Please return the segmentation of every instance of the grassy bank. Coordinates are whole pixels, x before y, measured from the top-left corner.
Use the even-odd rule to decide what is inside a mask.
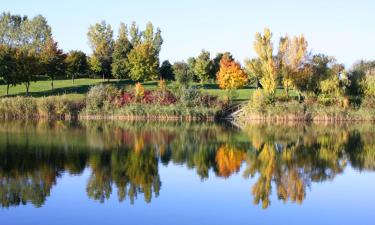
[[[91,87],[101,83],[114,85],[120,88],[125,88],[136,83],[128,80],[117,80],[103,81],[102,79],[87,78],[77,79],[76,78],[74,86],[71,79],[54,80],[54,89],[51,89],[51,82],[48,80],[42,80],[30,83],[30,96],[36,98],[49,96],[64,95],[68,98],[74,100],[82,100]],[[209,83],[202,86],[200,83],[191,83],[191,86],[197,88],[201,88],[205,93],[217,96],[222,99],[226,98],[228,92],[219,88],[217,84]],[[249,85],[245,87],[237,90],[235,95],[232,101],[239,102],[249,101],[255,89]],[[25,85],[18,85],[10,88],[9,97],[25,96]],[[158,86],[158,82],[154,81],[148,81],[141,84],[148,90],[155,90]],[[6,85],[0,83],[0,97],[6,97]],[[177,84],[173,82],[167,82],[167,87],[172,90]],[[278,88],[277,93],[279,96],[283,95],[283,90]],[[296,95],[292,91],[291,95]]]
[[[120,89],[118,85],[102,85],[91,86],[85,95],[78,98],[74,98],[70,95],[60,95],[44,97],[26,97],[20,96],[4,98],[0,98],[0,119],[39,119],[43,118],[52,119],[85,119],[94,120],[98,119],[117,120],[163,120],[174,121],[178,120],[191,121],[199,120],[212,121],[219,117],[220,113],[225,105],[227,104],[216,96],[207,94],[207,93],[194,88],[184,89],[174,89],[170,90],[164,83],[162,87],[153,84],[145,85],[139,84]]]
[[[64,95],[60,96],[54,96],[37,98],[31,97],[19,97],[4,98],[0,99],[0,119],[39,119],[43,118],[54,119],[69,119],[77,116],[84,106],[83,100],[73,100]]]
[[[234,120],[239,124],[245,124],[252,123],[255,121],[275,121],[273,122],[282,121],[286,122],[293,121],[313,121],[320,122],[318,121],[330,122],[353,121],[375,121],[375,108],[373,107],[363,105],[361,106],[350,106],[344,107],[337,105],[323,105],[316,103],[301,103],[292,99],[292,101],[282,102],[278,101],[271,104],[258,104],[251,101],[243,106],[239,111],[234,114]]]

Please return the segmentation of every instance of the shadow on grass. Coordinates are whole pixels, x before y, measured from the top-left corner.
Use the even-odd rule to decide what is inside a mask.
[[[36,97],[42,97],[55,95],[72,94],[84,94],[88,91],[91,86],[94,86],[89,84],[87,85],[78,85],[69,87],[57,88],[52,89],[44,91],[33,91],[29,92],[29,96]],[[20,93],[10,95],[7,97],[24,96],[26,95],[26,92],[18,92]],[[5,97],[7,96],[3,96],[1,97]]]
[[[101,83],[106,84],[110,84],[115,86],[119,88],[125,88],[130,85],[134,85],[136,83],[135,82],[128,80],[123,80],[119,81],[107,81],[99,82],[95,84],[83,84],[66,87],[56,88],[47,90],[39,91],[31,91],[29,92],[29,96],[36,97],[44,97],[56,95],[71,94],[82,94],[82,95],[87,93],[91,87],[97,85]],[[26,96],[26,91],[21,91],[23,92],[19,92],[16,94],[10,94],[8,97],[22,96]],[[4,96],[0,96],[0,98],[3,98],[8,96],[2,95]]]

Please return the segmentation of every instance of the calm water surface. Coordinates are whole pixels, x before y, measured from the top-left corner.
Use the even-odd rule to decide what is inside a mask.
[[[233,224],[375,224],[375,126],[369,124],[323,125],[269,125],[261,124],[248,126],[244,131],[217,124],[133,123],[117,122],[85,122],[74,124],[63,122],[14,122],[0,124],[0,225],[32,224],[39,225],[80,224]]]

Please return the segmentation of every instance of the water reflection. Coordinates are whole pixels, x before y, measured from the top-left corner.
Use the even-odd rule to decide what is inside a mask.
[[[208,179],[210,170],[230,183],[230,176],[240,170],[241,166],[245,167],[243,178],[257,180],[251,188],[253,201],[265,208],[269,207],[272,190],[276,190],[278,198],[283,201],[291,201],[301,204],[306,197],[306,189],[314,182],[321,182],[334,179],[337,175],[343,173],[345,168],[349,166],[361,171],[366,170],[373,171],[375,167],[375,127],[368,125],[338,125],[324,126],[300,124],[294,125],[275,125],[257,124],[247,127],[243,132],[216,124],[202,124],[148,123],[136,124],[113,122],[85,122],[77,124],[58,122],[14,122],[0,124],[0,191],[1,207],[7,207],[30,203],[37,207],[41,207],[51,192],[52,187],[58,184],[58,178],[64,173],[79,175],[88,167],[91,173],[86,186],[87,197],[104,203],[115,191],[119,201],[129,200],[132,204],[140,194],[148,202],[161,193],[162,181],[159,174],[159,167],[170,163],[182,165],[195,170],[197,175],[203,180]]]

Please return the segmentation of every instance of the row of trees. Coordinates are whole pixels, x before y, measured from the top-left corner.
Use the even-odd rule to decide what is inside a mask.
[[[89,30],[87,34],[93,53],[89,60],[89,64],[92,71],[103,75],[103,79],[113,77],[119,79],[130,79],[135,81],[155,79],[159,78],[159,55],[163,41],[161,34],[161,30],[158,28],[155,30],[152,23],[148,23],[144,31],[140,31],[139,28],[135,22],[131,23],[130,30],[127,25],[121,22],[116,41],[113,38],[113,31],[110,25],[103,21],[101,22],[89,27]]]
[[[160,79],[175,80],[182,86],[187,86],[189,82],[194,81],[204,83],[210,80],[215,80],[216,76],[220,69],[220,63],[224,56],[233,61],[233,57],[228,53],[219,53],[211,60],[209,52],[204,50],[195,58],[191,57],[186,62],[177,62],[173,65],[168,61],[164,61],[159,68],[159,55],[163,41],[159,27],[155,32],[152,23],[148,23],[144,31],[140,31],[136,23],[132,23],[130,27],[121,22],[117,39],[113,40],[113,31],[110,25],[104,21],[89,27],[87,35],[93,54],[89,57],[81,51],[72,51],[68,53],[63,52],[52,38],[51,29],[44,17],[38,16],[30,20],[26,16],[16,27],[17,21],[21,20],[21,16],[2,13],[1,20],[3,37],[0,43],[0,60],[1,64],[0,73],[8,87],[8,93],[9,87],[22,83],[26,85],[26,94],[29,90],[30,82],[35,80],[41,75],[46,75],[51,81],[51,86],[53,90],[53,81],[58,76],[67,76],[72,78],[73,85],[75,77],[80,75],[95,74],[102,75],[103,79],[113,77],[119,79],[130,79],[135,81]],[[27,32],[31,29],[25,24],[38,19],[43,22],[35,22],[35,27],[32,35],[38,34],[39,38],[21,42],[16,40],[26,40]]]
[[[72,51],[66,54],[62,50],[58,48],[58,44],[54,40],[52,36],[51,28],[44,17],[40,15],[30,19],[26,16],[14,15],[7,13],[2,13],[0,17],[0,75],[7,86],[7,95],[10,87],[23,83],[26,88],[26,95],[29,92],[30,82],[37,80],[38,76],[45,75],[51,80],[51,86],[53,89],[53,81],[58,76],[69,74],[74,78],[74,75],[79,74],[86,73],[88,67],[86,55],[80,51]]]
[[[230,53],[220,53],[212,58],[209,52],[204,50],[196,57],[191,57],[184,61],[175,62],[173,65],[167,60],[160,65],[159,55],[163,42],[160,28],[154,28],[153,23],[148,23],[142,31],[134,21],[130,26],[120,23],[117,39],[113,39],[113,28],[104,21],[95,24],[89,27],[87,35],[92,51],[90,57],[81,51],[72,51],[66,54],[58,46],[57,42],[53,40],[51,28],[44,17],[40,15],[30,19],[26,16],[14,15],[4,12],[0,16],[0,75],[8,87],[23,83],[26,88],[26,93],[29,92],[30,82],[37,80],[41,75],[50,79],[52,89],[54,79],[59,76],[71,77],[74,85],[74,79],[78,76],[96,74],[104,78],[129,79],[135,81],[163,79],[168,80],[176,80],[181,86],[185,87],[192,81],[203,83],[216,80],[221,88],[231,90],[253,83],[258,88],[262,88],[269,98],[274,99],[277,87],[283,87],[287,97],[291,88],[298,93],[299,97],[311,95],[336,99],[345,96],[361,96],[366,95],[375,96],[375,79],[373,75],[375,70],[375,62],[361,62],[354,66],[352,70],[346,71],[344,65],[337,63],[334,57],[321,54],[312,54],[308,49],[308,43],[303,35],[292,37],[287,35],[280,38],[278,48],[274,48],[272,41],[272,32],[266,28],[263,33],[259,33],[255,35],[254,47],[257,57],[245,61],[245,68],[242,68],[240,63],[235,61]]]
[[[47,76],[51,81],[51,87],[53,90],[53,82],[56,77],[71,77],[74,85],[74,78],[81,75],[87,75],[92,74],[101,75],[105,78],[130,79],[135,81],[146,80],[153,80],[159,78],[159,55],[163,41],[159,27],[155,31],[152,23],[148,23],[144,31],[140,31],[136,23],[132,23],[130,29],[123,23],[120,24],[118,38],[114,40],[112,27],[104,21],[89,27],[87,35],[93,53],[89,58],[83,51],[72,51],[65,53],[59,48],[57,43],[53,40],[51,28],[44,17],[39,15],[31,19],[25,16],[15,15],[8,13],[1,13],[0,18],[0,75],[7,86],[7,94],[9,91],[9,87],[24,83],[26,88],[26,95],[29,92],[30,82],[35,81],[41,76]]]
[[[250,80],[255,84],[257,88],[263,88],[265,93],[272,99],[275,97],[276,89],[281,86],[283,87],[287,96],[289,96],[289,90],[292,89],[297,92],[300,100],[302,96],[317,96],[328,101],[334,101],[344,97],[352,96],[361,97],[365,95],[375,97],[375,90],[374,86],[375,82],[375,62],[370,62],[362,61],[354,65],[351,70],[345,70],[345,66],[337,62],[335,58],[322,54],[312,54],[308,49],[308,43],[303,35],[292,37],[287,35],[280,38],[277,51],[275,51],[272,41],[272,32],[266,28],[263,34],[259,33],[255,34],[255,39],[253,47],[257,55],[256,58],[246,60],[246,69],[249,75]]]
[[[199,82],[202,84],[215,80],[218,73],[220,69],[220,63],[224,55],[226,55],[233,60],[232,55],[228,52],[223,53],[219,53],[213,58],[211,58],[211,53],[203,49],[200,54],[196,57],[191,57],[184,61],[179,61],[174,63],[173,65],[167,60],[162,63],[160,69],[160,78],[170,80],[176,79],[175,80],[184,84],[191,81]]]

